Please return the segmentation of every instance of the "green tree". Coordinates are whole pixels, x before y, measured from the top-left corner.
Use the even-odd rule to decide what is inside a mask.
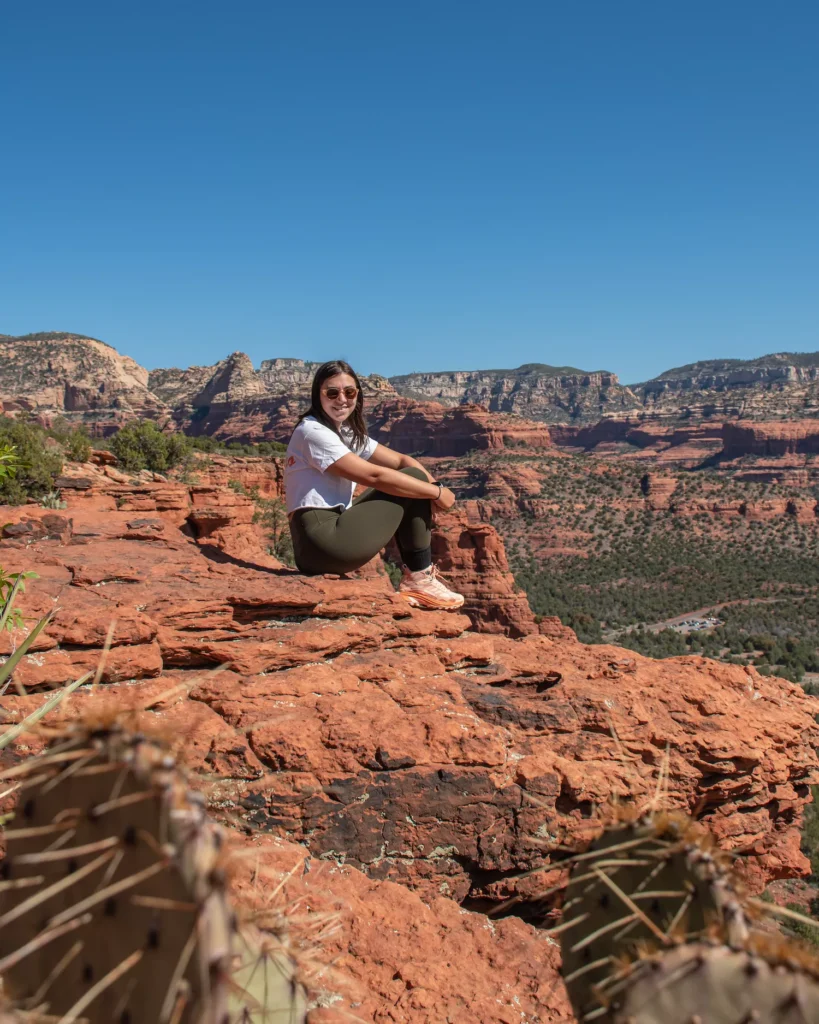
[[[111,440],[111,449],[125,470],[135,472],[146,469],[156,472],[162,472],[182,462],[190,451],[189,441],[184,435],[163,433],[154,421],[146,420],[132,422],[124,426]]]
[[[295,560],[286,508],[283,502],[279,499],[262,499],[251,491],[251,495],[256,503],[256,510],[252,522],[261,524],[265,529],[271,542],[269,552],[281,561],[288,565],[295,566]]]
[[[2,467],[4,472],[0,474],[0,504],[23,505],[29,497],[39,499],[54,490],[55,481],[62,469],[62,456],[46,446],[46,432],[38,424],[0,416],[0,452],[13,453],[13,461],[7,458]]]
[[[87,462],[91,453],[91,441],[85,424],[80,424],[73,430],[69,434],[64,443],[66,454],[70,461],[79,462]]]

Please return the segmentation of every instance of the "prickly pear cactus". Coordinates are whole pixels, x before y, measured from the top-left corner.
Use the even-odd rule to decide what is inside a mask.
[[[296,977],[292,958],[279,939],[243,928],[237,943],[239,957],[231,976],[231,990],[229,999],[230,1024],[298,1024],[305,1019],[307,1007],[306,994]]]
[[[670,945],[672,940],[701,935],[711,925],[725,928],[731,941],[741,941],[747,934],[747,926],[741,904],[733,885],[728,858],[713,847],[709,837],[702,834],[686,816],[675,813],[648,815],[630,822],[620,822],[604,831],[586,852],[575,858],[565,895],[561,933],[563,976],[577,1018],[599,1006],[592,988],[609,975],[617,958],[634,955],[641,944]]]
[[[158,744],[113,723],[93,728],[79,723],[54,739],[45,753],[5,772],[3,788],[19,785],[17,812],[5,832],[6,856],[0,865],[0,965],[5,991],[19,1009],[41,1009],[66,1021],[85,1020],[92,1024],[221,1024],[226,1018],[234,914],[227,900],[222,832],[207,817],[203,801],[188,791],[172,760]]]
[[[802,950],[782,942],[776,943],[766,937],[760,937],[739,949],[708,941],[683,945],[642,959],[623,972],[625,976],[607,990],[608,1010],[600,1014],[615,1024],[688,1024],[697,1020],[711,1024],[742,1024],[756,1020],[765,1024],[802,1024],[819,1021],[819,983],[815,972],[817,963],[809,964]]]

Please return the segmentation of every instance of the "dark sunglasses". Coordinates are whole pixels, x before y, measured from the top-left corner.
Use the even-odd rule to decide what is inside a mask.
[[[333,400],[339,397],[340,393],[343,391],[345,398],[352,400],[356,398],[358,394],[358,388],[354,386],[347,386],[342,389],[335,387],[329,387],[324,390],[323,393],[328,399]]]

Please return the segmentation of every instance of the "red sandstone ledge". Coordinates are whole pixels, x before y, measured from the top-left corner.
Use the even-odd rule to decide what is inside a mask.
[[[539,633],[524,598],[514,591],[500,538],[466,509],[441,518],[435,545],[445,569],[468,597],[468,615],[412,611],[393,591],[378,559],[353,578],[301,577],[268,555],[246,499],[209,476],[193,486],[165,481],[124,481],[85,466],[76,476],[90,486],[64,488],[67,509],[3,508],[0,562],[8,571],[36,570],[20,605],[26,615],[57,614],[14,675],[31,695],[3,698],[4,713],[15,718],[43,703],[42,692],[99,665],[112,620],[111,646],[97,694],[78,691],[61,713],[76,716],[111,700],[143,708],[143,724],[164,733],[220,815],[236,825],[272,872],[245,879],[246,903],[262,901],[280,873],[298,865],[286,892],[314,910],[340,910],[344,927],[324,950],[337,964],[322,975],[327,1022],[343,1007],[365,1020],[421,1023],[568,1019],[553,941],[518,918],[493,921],[467,910],[554,883],[563,873],[549,850],[577,849],[595,831],[598,809],[614,798],[650,801],[667,754],[668,804],[700,813],[725,847],[737,851],[751,888],[808,870],[798,845],[802,811],[817,771],[818,701],[785,681],[694,657],[656,662],[612,646],[585,646],[558,623]],[[277,494],[274,464],[238,459],[230,476],[248,475]],[[544,870],[532,879],[517,876],[535,866]],[[1,638],[8,655],[16,636]]]

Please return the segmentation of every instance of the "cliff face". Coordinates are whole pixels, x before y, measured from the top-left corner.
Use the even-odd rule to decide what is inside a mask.
[[[506,448],[551,448],[550,431],[542,424],[516,416],[490,413],[480,406],[462,406],[448,412],[439,425],[434,435],[431,453],[434,457],[461,456],[472,450],[494,450]]]
[[[781,422],[752,422],[742,421],[724,424],[722,429],[723,447],[722,457],[728,460],[748,455],[777,457],[776,456],[819,453],[819,420],[797,420]]]
[[[218,439],[251,442],[280,437],[297,418],[302,404],[295,401],[293,394],[285,395],[284,387],[273,393],[245,353],[235,352],[226,359],[210,366],[151,371],[148,385],[173,408],[174,421],[188,434],[213,436]]]
[[[753,360],[710,360],[672,369],[649,381],[625,387],[612,372],[600,371],[590,373],[567,367],[561,369],[532,363],[513,370],[467,371],[409,374],[390,378],[397,391],[407,397],[453,405],[478,403],[492,411],[509,412],[554,424],[560,429],[579,429],[613,419],[613,431],[622,433],[646,418],[658,426],[747,418],[780,418],[784,416],[819,416],[819,354],[778,353]]]
[[[442,423],[447,410],[444,406],[438,403],[420,401],[396,396],[381,402],[372,410],[367,409],[367,418],[371,436],[380,442],[401,452],[412,454],[429,452],[432,448],[436,434]]]
[[[24,337],[0,336],[0,407],[4,412],[30,411],[46,422],[59,414],[72,421],[86,423],[92,433],[99,435],[111,432],[124,422],[135,418],[170,419],[170,408],[149,389],[147,371],[133,360],[98,340],[60,332],[48,332]]]
[[[570,422],[579,418],[588,420],[637,408],[637,399],[628,389],[620,384],[616,375],[605,371],[589,373],[571,368],[555,368],[540,364],[527,364],[515,370],[464,371],[410,374],[389,378],[399,394],[412,398],[438,402],[445,405],[480,404],[494,412],[508,412],[548,422]]]
[[[549,430],[543,423],[530,421],[517,416],[493,413],[478,405],[462,406],[448,409],[437,403],[421,402],[399,397],[379,403],[368,416],[371,437],[401,452],[441,457],[459,457],[472,450],[491,450],[522,447],[547,448],[552,444]]]
[[[775,353],[750,360],[729,359],[700,361],[666,371],[645,384],[635,385],[635,389],[647,389],[655,391],[724,388],[761,384],[776,384],[784,382],[805,383],[819,379],[819,353]]]
[[[819,416],[819,353],[776,353],[751,360],[710,360],[687,365],[667,371],[654,379],[632,387],[646,413],[654,417],[667,418],[685,417],[704,420],[773,419],[796,416]]]
[[[224,441],[258,442],[262,440],[274,440],[286,442],[298,418],[309,404],[312,379],[318,364],[296,359],[272,359],[263,361],[259,370],[255,370],[249,356],[237,351],[213,366],[155,370],[149,374],[149,387],[173,408],[174,420],[188,434],[213,436]],[[369,409],[383,400],[398,397],[386,378],[377,375],[360,378]]]

